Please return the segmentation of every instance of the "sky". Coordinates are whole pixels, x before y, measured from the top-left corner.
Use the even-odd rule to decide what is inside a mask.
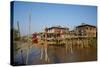
[[[15,1],[13,7],[14,5],[14,10],[12,11],[14,11],[13,15],[14,19],[13,23],[14,25],[12,26],[16,29],[18,28],[17,25],[17,20],[19,23],[20,31],[21,35],[27,35],[29,31],[29,22],[32,22],[30,23],[31,29],[30,28],[31,32],[31,33],[36,32],[40,32],[44,31],[45,26],[46,27],[50,27],[59,25],[64,27],[68,27],[68,28],[72,29],[76,26],[80,25],[82,23],[90,24],[91,25],[95,25],[96,27],[97,21],[97,8],[96,6],[80,5],[63,4],[59,4],[43,3],[29,2]],[[29,21],[29,17],[31,16],[31,21]]]

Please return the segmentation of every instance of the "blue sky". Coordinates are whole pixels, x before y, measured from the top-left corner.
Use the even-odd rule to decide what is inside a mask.
[[[59,25],[70,28],[71,29],[72,29],[76,26],[82,24],[80,23],[85,23],[93,25],[96,25],[97,21],[97,7],[95,6],[89,6],[77,5],[61,4],[54,4],[44,3],[28,2],[21,2],[18,1],[14,2],[14,15],[13,13],[14,21],[14,26],[13,24],[14,28],[18,29],[17,28],[17,21],[19,21],[20,28],[21,34],[22,35],[26,35],[28,34],[29,26],[28,28],[29,24],[29,16],[31,13],[31,33],[35,32],[39,32],[44,31],[42,30],[46,27],[49,27],[57,25]]]

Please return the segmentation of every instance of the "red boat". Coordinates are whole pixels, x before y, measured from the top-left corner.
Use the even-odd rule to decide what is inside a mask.
[[[38,43],[38,36],[37,38],[38,34],[37,33],[33,33],[32,36],[32,42],[34,43]]]

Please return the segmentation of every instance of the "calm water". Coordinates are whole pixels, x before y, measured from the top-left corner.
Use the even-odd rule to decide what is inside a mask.
[[[66,47],[60,47],[54,46],[56,47],[50,46],[48,47],[47,52],[49,60],[50,61],[45,61],[45,56],[44,47],[41,51],[41,49],[42,48],[33,46],[29,49],[28,56],[28,63],[26,64],[44,64],[48,63],[46,64],[57,63],[61,63],[72,62],[87,61],[95,61],[97,58],[97,53],[96,48],[73,48],[72,51],[69,49],[64,48]],[[19,65],[24,64],[25,64],[27,53],[27,49],[22,49],[22,53],[20,50],[13,56],[15,56],[14,61],[15,59],[15,64]],[[43,52],[42,59],[40,59],[41,53],[42,52]]]

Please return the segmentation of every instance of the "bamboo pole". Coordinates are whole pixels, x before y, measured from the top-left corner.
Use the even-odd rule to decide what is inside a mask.
[[[26,62],[27,65],[28,63],[28,59],[29,51],[30,47],[28,45],[27,51]]]
[[[48,55],[47,52],[47,48],[45,48],[45,61],[49,61]]]
[[[31,25],[31,12],[29,15],[29,27],[28,40],[28,44],[29,42],[27,49],[26,62],[27,65],[28,63],[28,57],[30,50],[30,37]]]
[[[41,51],[40,58],[42,61],[43,57],[43,44],[41,47]]]
[[[18,32],[19,42],[21,40],[21,36],[20,31],[19,21],[17,21]],[[24,65],[24,59],[23,54],[23,50],[22,49],[20,50],[21,56],[21,58]]]
[[[17,21],[18,32],[18,36],[20,39],[20,32],[19,21]]]

